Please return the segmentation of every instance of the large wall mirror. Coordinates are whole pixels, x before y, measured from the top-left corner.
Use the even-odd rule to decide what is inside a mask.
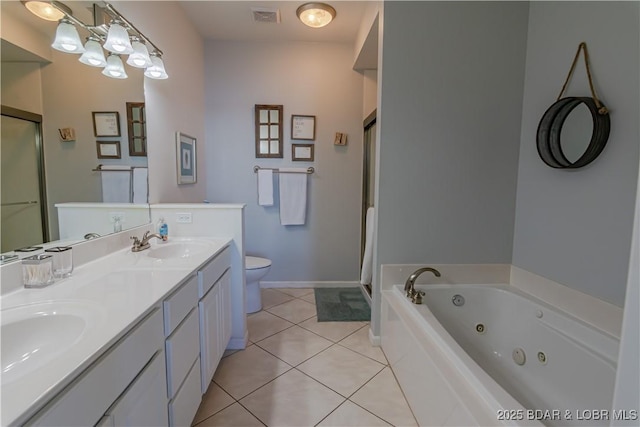
[[[144,105],[144,77],[142,71],[127,67],[128,78],[121,80],[109,78],[101,74],[102,69],[80,64],[77,55],[65,54],[49,48],[56,31],[57,22],[48,22],[35,17],[18,1],[4,1],[0,3],[3,30],[1,43],[2,123],[2,203],[1,216],[2,252],[57,241],[68,244],[138,226],[150,222],[147,179],[146,132],[138,128],[145,120],[136,120],[137,138],[144,138],[144,144],[136,138],[135,150],[129,150],[129,127],[127,121],[127,103]],[[120,136],[96,137],[92,112],[118,112]],[[97,140],[120,144],[121,158],[97,158],[96,145]],[[70,2],[74,15],[86,21],[91,19],[90,2]],[[121,197],[119,191],[128,185],[131,191]],[[126,174],[131,180],[129,184],[118,184]],[[132,194],[137,185],[137,198]]]

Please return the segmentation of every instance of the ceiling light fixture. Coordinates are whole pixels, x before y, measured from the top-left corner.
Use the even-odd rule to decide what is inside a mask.
[[[102,47],[99,42],[100,40],[93,36],[87,37],[87,41],[84,46],[85,51],[79,59],[80,62],[87,65],[95,67],[105,67],[106,61]]]
[[[109,51],[118,54],[130,54],[134,51],[130,41],[128,32],[122,25],[122,21],[114,20],[110,24],[106,41],[105,40],[104,48]]]
[[[144,75],[150,78],[155,79],[167,79],[168,76],[165,70],[164,64],[158,52],[152,52],[151,55],[151,59],[152,65],[145,69]]]
[[[72,12],[70,8],[63,4],[55,1],[47,2],[49,1],[36,1],[32,0],[30,1],[22,0],[22,2],[27,9],[32,13],[42,19],[50,21],[58,21],[66,15],[72,15]]]
[[[51,46],[55,49],[67,53],[81,54],[85,51],[76,28],[70,20],[66,18],[62,18],[59,22],[56,32],[55,40]]]
[[[86,24],[72,15],[71,9],[58,1],[33,1],[21,0],[25,7],[43,19],[56,20],[61,17],[56,32],[56,36],[52,47],[66,53],[82,54],[79,59],[81,63],[95,67],[105,67],[103,74],[109,77],[123,79],[128,78],[120,55],[124,54],[129,55],[126,63],[132,66],[145,69],[144,75],[153,79],[168,79],[162,58],[163,53],[158,47],[110,4],[105,1],[93,4],[93,20],[92,24]],[[90,33],[84,46],[83,46],[78,33],[78,27]],[[106,60],[103,48],[111,53]],[[153,53],[149,54],[149,49],[153,49]]]
[[[329,24],[336,16],[336,10],[328,4],[322,3],[306,3],[299,7],[296,12],[299,19],[306,25],[313,28],[320,28]]]
[[[105,68],[102,72],[102,74],[108,77],[119,79],[125,79],[128,77],[125,71],[124,66],[121,59],[119,55],[113,53],[108,56]]]
[[[127,60],[127,64],[137,68],[146,68],[152,65],[148,50],[143,42],[138,37],[134,36],[131,39],[131,41],[134,52],[130,54]]]

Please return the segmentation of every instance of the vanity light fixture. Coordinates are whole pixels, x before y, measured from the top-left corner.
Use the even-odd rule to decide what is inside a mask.
[[[67,53],[81,54],[85,51],[76,28],[70,20],[66,18],[62,18],[59,22],[56,33],[55,39],[52,45],[54,49]]]
[[[152,62],[147,48],[140,38],[136,36],[131,36],[131,42],[134,52],[130,54],[126,62],[127,64],[137,68],[146,68],[152,66]]]
[[[65,5],[59,2],[53,1],[50,2],[46,1],[23,0],[22,2],[29,11],[42,19],[50,21],[58,21],[68,15],[72,15],[71,9]]]
[[[125,79],[128,77],[125,71],[124,66],[121,59],[119,55],[111,53],[107,58],[106,65],[102,72],[102,74],[108,77],[119,79]]]
[[[131,44],[127,30],[122,26],[122,22],[118,20],[113,20],[110,24],[106,41],[105,40],[104,48],[109,51],[118,54],[130,54],[134,52],[134,50]]]
[[[336,10],[328,4],[311,2],[302,5],[297,9],[296,13],[299,19],[306,25],[313,28],[320,28],[329,24],[336,16]]]
[[[167,79],[168,76],[165,70],[164,64],[161,58],[161,55],[157,52],[153,52],[150,57],[151,57],[152,66],[146,68],[144,74],[146,76],[155,79]]]
[[[85,51],[79,59],[80,62],[87,65],[95,67],[105,67],[107,61],[106,61],[102,47],[99,42],[100,40],[93,36],[87,37],[87,41],[84,46]]]
[[[21,0],[25,7],[40,18],[48,20],[59,21],[55,39],[51,47],[66,53],[82,54],[79,61],[84,64],[96,67],[105,67],[103,74],[109,77],[123,79],[127,77],[120,55],[128,55],[127,64],[139,68],[145,68],[144,75],[153,79],[168,79],[162,58],[162,51],[109,3],[104,1],[93,4],[94,15],[92,24],[86,24],[72,15],[72,9],[58,1],[33,1]],[[85,30],[90,34],[84,47],[78,33],[77,27]],[[105,59],[103,48],[110,52],[109,57]],[[151,47],[153,51],[149,54]]]

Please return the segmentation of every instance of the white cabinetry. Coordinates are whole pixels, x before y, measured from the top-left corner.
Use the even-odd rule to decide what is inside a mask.
[[[206,392],[231,336],[231,316],[230,267],[229,249],[226,249],[198,272],[200,300],[199,304],[200,326],[201,377],[202,395]]]
[[[167,382],[166,387],[169,400],[169,425],[174,426],[190,425],[200,404],[201,394],[192,392],[201,388],[199,371],[200,349],[199,343],[200,331],[197,306],[198,302],[198,281],[195,274],[164,300],[164,327],[166,338],[165,350],[166,356]]]
[[[26,425],[55,426],[87,426],[94,425],[101,420],[110,407],[129,386],[142,372],[154,355],[164,363],[162,324],[162,311],[156,308],[101,357],[84,373],[26,423]],[[166,425],[167,411],[158,414],[160,425]],[[157,405],[166,407],[166,394],[163,395]]]
[[[162,351],[159,351],[141,373],[107,412],[97,427],[142,426],[164,427],[168,424],[164,386],[166,381],[165,368]]]

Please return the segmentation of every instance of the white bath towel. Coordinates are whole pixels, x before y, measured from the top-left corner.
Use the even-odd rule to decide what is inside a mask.
[[[111,165],[102,167],[101,177],[102,185],[102,196],[103,202],[122,203],[127,203],[131,202],[131,168],[128,166]]]
[[[371,284],[372,280],[373,250],[374,214],[375,216],[375,211],[374,207],[369,207],[366,214],[365,229],[365,249],[362,264],[360,283],[364,285],[367,284]]]
[[[273,197],[273,171],[270,169],[261,169],[257,171],[258,189],[258,204],[261,206],[273,206],[274,202]]]
[[[280,168],[279,179],[280,203],[280,217],[281,225],[304,225],[306,218],[307,186],[307,177],[306,168]]]
[[[133,203],[144,204],[148,203],[148,168],[144,167],[134,167],[133,170]]]

